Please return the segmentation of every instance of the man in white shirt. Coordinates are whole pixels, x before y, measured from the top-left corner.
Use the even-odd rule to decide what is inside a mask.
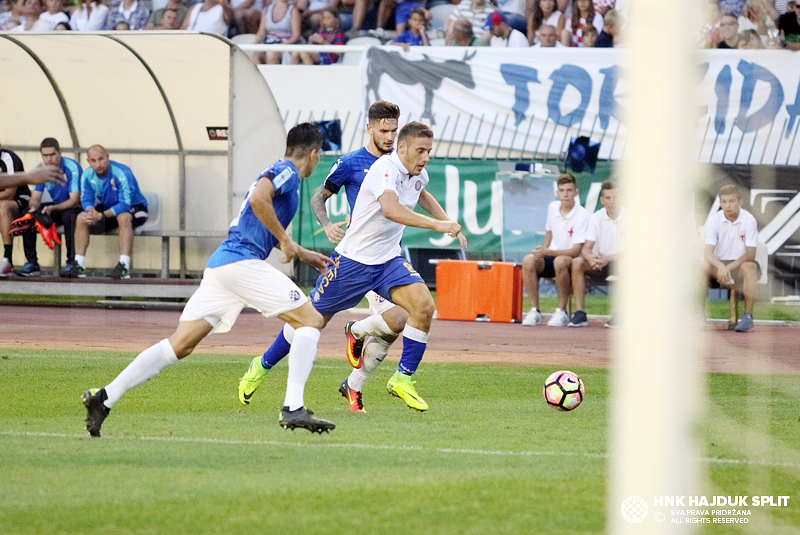
[[[578,193],[576,180],[573,175],[566,173],[560,176],[557,182],[557,196],[559,200],[551,203],[548,208],[543,245],[536,248],[523,259],[522,272],[524,286],[533,305],[523,320],[523,325],[535,326],[541,324],[541,315],[539,309],[539,278],[554,278],[558,294],[558,306],[548,322],[548,326],[563,327],[570,323],[566,311],[571,289],[571,277],[570,273],[573,259],[579,255],[585,240],[589,219],[588,213],[576,200]]]
[[[39,15],[39,16],[31,31],[42,32],[46,32],[53,31],[59,23],[69,22],[69,17],[63,11],[63,0],[45,0],[47,11]]]
[[[600,201],[604,207],[591,216],[584,244],[580,255],[572,261],[572,288],[576,303],[576,310],[568,326],[573,327],[589,326],[584,306],[586,279],[588,275],[594,283],[604,284],[613,271],[613,265],[622,249],[624,238],[624,227],[626,219],[626,210],[618,205],[616,184],[610,180],[602,182]],[[614,326],[613,319],[605,325],[610,328]]]
[[[507,22],[506,16],[500,11],[494,11],[488,18],[482,29],[488,32],[489,36],[488,41],[490,47],[519,47],[521,48],[530,47],[526,36],[518,30],[512,28]]]
[[[759,270],[767,266],[759,266],[755,260],[758,237],[757,222],[751,214],[742,208],[742,196],[739,187],[730,183],[719,190],[720,210],[709,217],[706,223],[705,232],[704,270],[708,274],[711,287],[731,287],[741,282],[745,303],[745,313],[735,328],[736,332],[746,332],[753,328],[753,314]]]
[[[533,47],[540,48],[552,48],[565,47],[557,40],[557,29],[551,25],[543,25],[539,31],[539,42],[533,45]]]

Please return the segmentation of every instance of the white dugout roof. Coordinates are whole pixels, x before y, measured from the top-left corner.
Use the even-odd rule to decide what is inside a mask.
[[[45,136],[58,138],[64,155],[77,159],[86,167],[85,150],[93,144],[105,145],[112,159],[130,166],[142,189],[160,194],[163,229],[208,231],[225,230],[252,181],[263,168],[282,156],[285,146],[285,128],[268,85],[247,56],[231,42],[216,35],[193,32],[58,32],[33,34],[0,32],[0,144],[18,153],[28,169],[39,162],[38,145]],[[227,129],[227,139],[212,139],[208,128]]]

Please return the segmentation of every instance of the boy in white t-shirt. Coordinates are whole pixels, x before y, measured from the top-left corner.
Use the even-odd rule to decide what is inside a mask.
[[[742,208],[742,194],[738,186],[731,184],[722,187],[719,192],[720,210],[710,216],[706,222],[705,231],[704,271],[708,274],[710,288],[731,287],[737,284],[742,284],[745,303],[745,313],[734,329],[738,332],[746,332],[753,328],[753,311],[760,268],[765,270],[766,266],[759,266],[755,260],[758,236],[756,220],[750,213]]]
[[[570,322],[565,311],[571,291],[571,268],[573,259],[579,255],[585,240],[589,219],[588,213],[576,200],[578,192],[575,176],[569,174],[562,174],[557,181],[557,196],[559,200],[549,204],[543,245],[536,248],[523,259],[522,271],[524,286],[533,305],[523,320],[523,325],[537,325],[541,323],[541,315],[539,309],[539,277],[554,278],[558,294],[558,307],[549,321],[547,326],[564,327]]]

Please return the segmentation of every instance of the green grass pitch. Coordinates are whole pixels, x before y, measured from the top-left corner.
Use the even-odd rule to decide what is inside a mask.
[[[608,371],[575,368],[586,384],[587,399],[574,413],[560,413],[547,407],[541,396],[541,383],[554,368],[441,364],[421,364],[417,387],[432,408],[426,413],[414,412],[384,390],[395,363],[385,362],[363,391],[368,414],[351,414],[336,388],[350,370],[343,360],[319,358],[306,388],[306,402],[318,415],[333,420],[338,427],[328,435],[283,430],[276,424],[285,389],[286,364],[277,365],[247,408],[237,404],[236,386],[251,357],[192,356],[120,399],[103,426],[103,439],[90,439],[83,428],[85,412],[78,398],[84,389],[106,384],[133,358],[132,354],[0,350],[0,534],[17,534],[343,534],[452,534],[605,533],[607,517]],[[705,495],[790,495],[789,507],[754,510],[748,525],[709,525],[701,533],[800,533],[800,447],[798,413],[800,382],[797,377],[748,377],[718,374],[707,379],[712,401],[697,431],[705,457],[697,461],[710,482]]]

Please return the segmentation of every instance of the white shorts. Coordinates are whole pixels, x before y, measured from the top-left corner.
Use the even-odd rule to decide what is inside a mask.
[[[397,305],[379,295],[373,291],[369,291],[365,296],[368,301],[370,314],[371,315],[381,314]]]
[[[231,329],[243,308],[247,306],[256,310],[266,317],[273,317],[297,308],[307,302],[307,298],[296,284],[277,269],[265,261],[252,259],[240,261],[213,268],[206,268],[200,286],[187,303],[179,321],[192,321],[204,319],[214,327],[211,333],[224,333]]]

